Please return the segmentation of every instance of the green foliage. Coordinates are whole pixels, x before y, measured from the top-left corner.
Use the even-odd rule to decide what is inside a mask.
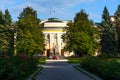
[[[83,68],[88,71],[90,71],[90,72],[99,76],[104,80],[119,80],[120,78],[119,74],[120,76],[120,64],[118,60],[114,59],[102,59],[98,57],[89,56],[85,56],[87,57],[82,58],[82,60],[80,64],[82,68]]]
[[[37,68],[38,60],[39,59],[36,59],[30,56],[24,54],[20,54],[15,56],[12,56],[4,54],[5,55],[0,55],[0,62],[1,60],[0,65],[0,80],[27,80],[30,75],[33,74],[34,71],[37,70],[38,66]]]
[[[5,24],[4,15],[1,10],[0,13],[0,24],[3,25]]]
[[[12,37],[13,39],[13,34],[12,30],[9,29],[8,26],[0,25],[0,38],[1,36],[0,41],[1,50],[0,51],[3,51],[7,53],[8,51],[9,53],[9,49],[13,46],[11,45],[13,40]]]
[[[5,18],[5,25],[11,25],[12,21],[11,16],[7,8],[5,11],[5,16],[4,14]]]
[[[7,11],[6,9],[5,14],[5,15],[1,13],[3,12],[0,12],[0,38],[1,36],[0,41],[0,51],[7,53],[13,53],[13,33],[14,33],[11,25],[12,19],[11,18],[11,14],[10,16],[8,9]],[[9,24],[8,25],[8,23],[9,23]]]
[[[78,55],[85,54],[94,54],[94,53],[98,46],[97,40],[94,39],[97,39],[99,35],[98,32],[97,28],[93,27],[92,22],[88,19],[88,15],[83,11],[85,10],[81,10],[81,11],[77,13],[75,19],[74,17],[74,22],[72,22],[68,23],[68,26],[70,27],[65,28],[66,32],[65,36],[64,34],[63,37],[64,41],[67,43],[65,47],[65,49],[71,51],[76,51],[74,52],[80,54]]]
[[[117,35],[116,34],[117,39],[116,44],[117,42],[117,51],[119,56],[120,54],[120,5],[119,5],[117,10],[115,14],[115,19],[116,23],[115,23]]]
[[[97,68],[98,68],[98,64],[97,63],[99,63],[99,61],[94,57],[93,56],[87,56],[82,58],[81,63],[80,63],[81,66],[84,67],[85,69],[94,73],[94,72],[98,72]],[[96,64],[95,64],[96,63]],[[88,66],[89,65],[89,66]]]
[[[74,63],[72,64],[76,63],[74,64],[80,64],[81,60],[81,58],[73,58],[69,57],[71,58],[66,58],[68,59],[68,63]]]
[[[17,52],[20,53],[26,53],[32,55],[35,53],[38,53],[43,51],[44,49],[44,37],[41,29],[40,22],[40,21],[37,17],[36,11],[34,11],[31,7],[27,7],[25,8],[24,8],[19,17],[19,21],[17,23],[18,28],[17,39]]]
[[[38,61],[38,64],[45,64],[46,62],[46,57],[40,57]]]
[[[21,12],[18,18],[18,19],[22,19],[27,17],[30,16],[35,17],[33,18],[39,20],[37,17],[37,12],[30,7],[28,6],[22,10],[24,11],[22,12]],[[38,22],[37,20],[36,24]]]
[[[102,53],[104,53],[108,55],[109,57],[114,56],[115,56],[116,51],[115,46],[116,48],[115,41],[115,35],[116,33],[114,29],[115,29],[115,27],[111,21],[110,20],[109,12],[108,11],[106,7],[105,7],[102,15],[102,19],[103,19],[100,26],[101,31],[102,35],[101,33],[101,39]]]

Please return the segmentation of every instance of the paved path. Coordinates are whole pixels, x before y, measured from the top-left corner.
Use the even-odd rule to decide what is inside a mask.
[[[36,74],[35,80],[94,80],[92,79],[80,72],[73,68],[71,64],[68,64],[66,61],[62,60],[64,61],[60,61],[54,60],[56,61],[52,60],[49,60],[51,61],[47,60],[47,63],[44,65],[42,66],[44,67],[38,74],[37,76]]]

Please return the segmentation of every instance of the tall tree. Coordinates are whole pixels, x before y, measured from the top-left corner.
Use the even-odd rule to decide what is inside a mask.
[[[0,51],[4,52],[2,51],[6,52],[8,47],[8,43],[6,34],[6,30],[4,26],[5,25],[0,25]]]
[[[117,10],[115,14],[115,19],[116,25],[117,37],[117,52],[120,57],[120,5],[119,5]]]
[[[14,37],[15,29],[13,28],[15,28],[12,22],[12,19],[8,9],[6,9],[5,12],[4,16],[5,22],[5,26],[7,29],[7,34],[6,35],[8,36],[8,40],[9,46],[8,44],[9,49],[8,47],[8,52],[13,54],[14,52]]]
[[[77,13],[74,19],[74,22],[72,22],[68,23],[69,28],[68,26],[66,29],[66,33],[67,34],[63,35],[63,37],[67,44],[66,43],[65,49],[69,50],[70,51],[75,51],[75,53],[80,55],[85,54],[94,54],[97,46],[98,46],[98,44],[96,40],[94,39],[97,38],[98,34],[97,32],[98,30],[94,27],[93,26],[91,23],[91,22],[88,18],[88,14],[85,13],[84,10],[81,10],[81,11]]]
[[[1,36],[0,41],[1,50],[4,51],[6,52],[4,53],[14,53],[12,52],[13,46],[12,48],[13,44],[13,30],[11,29],[11,25],[10,25],[12,22],[11,15],[10,15],[8,10],[6,10],[4,15],[3,13],[2,15],[2,12],[0,12],[0,38]],[[8,20],[9,18],[9,22]],[[8,16],[10,17],[7,17]],[[7,23],[6,24],[6,22],[7,22]],[[9,23],[9,24],[8,25],[8,23]]]
[[[32,55],[35,53],[38,53],[43,51],[44,49],[44,38],[41,28],[40,24],[40,20],[37,18],[37,14],[35,10],[34,11],[31,7],[27,7],[22,10],[24,11],[20,13],[19,20],[17,23],[18,28],[17,39],[17,52],[20,53],[24,53]]]
[[[0,24],[3,25],[5,24],[4,15],[1,10],[0,13]]]
[[[11,25],[12,21],[11,15],[10,14],[7,8],[5,11],[5,16],[4,14],[5,18],[5,24],[7,25]]]
[[[110,58],[110,56],[114,56],[116,52],[115,45],[115,29],[114,31],[115,27],[111,21],[110,20],[110,16],[107,8],[106,5],[103,11],[102,17],[101,28],[102,34],[101,35],[101,39],[102,53],[104,53],[108,55]]]

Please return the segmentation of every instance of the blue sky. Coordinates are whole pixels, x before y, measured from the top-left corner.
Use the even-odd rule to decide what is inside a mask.
[[[62,20],[73,20],[75,16],[75,14],[79,12],[82,9],[84,9],[87,14],[89,14],[89,19],[91,19],[95,22],[100,22],[101,20],[101,16],[103,12],[104,7],[107,6],[107,7],[109,11],[110,15],[113,15],[117,9],[118,5],[120,5],[120,0],[0,0],[0,10],[2,10],[4,12],[5,9],[9,9],[10,13],[12,17],[13,21],[16,21],[18,16],[19,16],[20,12],[22,12],[23,8],[27,7],[25,6],[30,6],[37,11],[38,17],[39,18],[42,20],[43,20],[50,17],[56,17]]]

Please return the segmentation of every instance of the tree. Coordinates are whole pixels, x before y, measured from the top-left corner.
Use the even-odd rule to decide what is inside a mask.
[[[108,11],[106,5],[103,11],[102,18],[103,19],[100,26],[101,26],[101,32],[102,30],[101,34],[102,32],[101,37],[101,39],[102,53],[104,53],[110,57],[110,56],[114,56],[116,52],[115,45],[115,29],[114,31],[115,27],[111,21],[110,20],[109,12]]]
[[[35,10],[34,11],[31,7],[27,7],[23,9],[23,12],[21,12],[19,17],[17,18],[19,19],[17,23],[18,30],[17,35],[17,52],[20,53],[25,53],[31,55],[35,54],[33,53],[38,53],[44,51],[44,37],[41,29],[42,27],[40,25],[40,21],[37,17],[37,14]]]
[[[120,54],[120,5],[119,5],[117,10],[115,14],[115,18],[116,26],[117,38],[117,42],[116,40],[117,44],[117,52],[119,56]]]
[[[68,23],[68,26],[70,26],[65,29],[66,30],[66,34],[64,35],[63,36],[65,42],[66,40],[67,45],[66,43],[65,49],[71,51],[75,51],[75,53],[80,55],[85,54],[94,54],[96,49],[97,49],[98,45],[98,42],[94,39],[98,37],[98,32],[97,28],[93,27],[92,23],[88,18],[88,14],[85,13],[84,10],[81,10],[81,11],[77,13],[75,19],[74,17],[74,22],[72,22]]]
[[[13,51],[13,30],[11,29],[11,25],[10,25],[12,22],[11,15],[10,15],[8,10],[6,10],[5,12],[5,16],[1,11],[0,14],[0,22],[1,20],[0,25],[0,38],[1,36],[0,41],[0,45],[1,51],[4,51],[6,53],[13,53],[12,49]],[[10,17],[7,17],[8,16]],[[9,21],[8,22],[8,20],[9,20]],[[7,22],[7,23],[6,24],[6,22]],[[9,23],[9,24],[8,25],[8,23]]]
[[[8,47],[8,53],[9,53],[13,54],[14,52],[14,32],[15,34],[14,26],[12,22],[12,19],[8,9],[6,9],[5,12],[4,16],[5,22],[5,26],[7,29],[7,34],[6,35],[8,36],[8,40],[9,46],[8,44],[9,49]]]
[[[3,25],[5,24],[4,15],[1,10],[0,13],[0,24]]]
[[[7,8],[5,11],[5,16],[4,14],[5,18],[5,24],[7,25],[11,25],[12,21],[11,16]]]

